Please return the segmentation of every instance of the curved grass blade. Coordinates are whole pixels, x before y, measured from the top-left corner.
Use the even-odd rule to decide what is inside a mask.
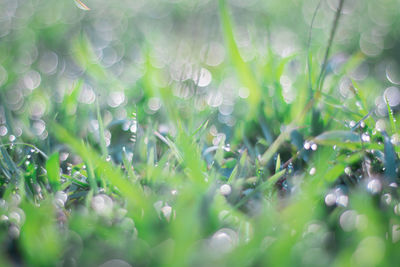
[[[317,136],[314,140],[321,141],[334,140],[344,142],[350,141],[351,142],[356,142],[361,141],[360,136],[357,134],[351,131],[337,130],[333,130],[335,131],[327,131]]]
[[[231,19],[229,15],[227,6],[225,0],[219,0],[219,5],[220,15],[222,23],[223,32],[226,44],[233,64],[236,70],[240,80],[244,86],[248,88],[250,92],[249,96],[250,106],[251,111],[250,114],[254,114],[262,96],[261,89],[258,84],[250,68],[244,61],[241,56],[237,45],[234,38],[233,29]],[[271,115],[273,111],[271,106],[267,106],[266,109],[267,116]]]
[[[288,127],[288,129],[287,129],[281,133],[278,137],[271,145],[267,150],[260,158],[259,160],[261,165],[264,165],[268,163],[276,152],[277,152],[279,148],[283,143],[290,135],[290,133],[293,129],[292,127]]]
[[[325,76],[326,69],[330,52],[333,42],[338,26],[344,3],[344,0],[340,0],[339,4],[332,26],[328,43],[325,53],[324,57],[323,62],[319,76],[317,80],[317,89],[319,93],[322,90]]]
[[[97,119],[99,127],[99,134],[100,144],[102,155],[105,159],[107,157],[108,153],[105,136],[104,126],[101,114],[99,102],[100,101],[96,100],[96,111]]]

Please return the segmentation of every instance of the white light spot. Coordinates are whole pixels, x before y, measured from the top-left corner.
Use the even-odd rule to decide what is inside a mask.
[[[12,133],[8,138],[9,141],[10,139],[10,142],[14,142],[16,138],[14,134],[13,136]]]
[[[371,139],[368,133],[363,133],[361,136],[362,141],[365,142],[370,142]]]
[[[8,130],[6,126],[5,125],[1,125],[0,128],[0,136],[5,136],[8,132]]]
[[[314,151],[316,151],[318,147],[317,144],[313,143],[311,146],[311,149]]]
[[[390,87],[385,90],[384,94],[385,102],[387,99],[388,104],[392,107],[398,106],[400,103],[400,92],[399,88],[395,87]]]
[[[39,68],[42,73],[49,74],[53,74],[57,71],[56,70],[58,63],[58,58],[57,54],[51,51],[43,53],[39,60]]]
[[[208,105],[211,107],[217,107],[221,105],[223,101],[223,95],[218,91],[211,91],[208,96],[207,101]]]
[[[200,71],[195,71],[192,80],[200,87],[204,87],[208,86],[211,82],[212,80],[212,76],[209,70],[205,69],[206,68],[201,68]]]
[[[225,196],[230,194],[232,190],[230,185],[228,184],[223,184],[220,188],[220,192],[222,195],[226,195]]]
[[[115,108],[119,106],[124,103],[125,99],[125,95],[124,92],[120,91],[114,91],[109,94],[109,97],[107,102],[109,106]]]
[[[34,90],[35,89],[40,85],[41,81],[41,77],[39,73],[35,71],[31,70],[24,75],[23,80],[25,87],[30,90]]]
[[[388,63],[386,67],[386,76],[389,81],[394,84],[400,84],[400,69],[396,62],[394,61],[389,63]]]
[[[93,89],[90,85],[86,84],[85,83],[82,87],[82,89],[79,96],[78,101],[81,103],[87,104],[91,104],[95,102],[96,97],[95,93]]]
[[[372,194],[376,194],[380,192],[382,188],[382,184],[381,184],[380,180],[376,179],[372,179],[372,180],[368,182],[367,188]]]
[[[336,202],[337,198],[336,200],[336,195],[332,193],[330,193],[326,195],[325,198],[325,202],[327,206],[333,206]]]
[[[311,148],[311,144],[309,142],[305,142],[303,146],[305,150],[309,150]]]

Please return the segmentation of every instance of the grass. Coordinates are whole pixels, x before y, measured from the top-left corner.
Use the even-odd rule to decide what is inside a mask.
[[[86,1],[69,1],[22,4],[14,9],[7,1],[7,12],[0,17],[13,22],[0,37],[0,242],[0,266],[361,266],[394,266],[400,258],[397,252],[400,238],[400,204],[398,188],[399,118],[397,100],[400,96],[375,89],[397,86],[373,71],[395,55],[389,46],[375,56],[377,40],[365,48],[363,39],[352,40],[352,25],[365,19],[362,15],[373,3],[358,3],[357,8],[342,0],[334,8],[331,1],[321,1],[315,4],[270,2],[245,5],[231,1],[198,1],[117,3]],[[398,37],[396,12],[397,1],[382,1],[382,11],[390,25],[385,28],[388,39]],[[366,66],[371,70],[366,76],[359,70]],[[321,13],[328,22],[320,23]]]

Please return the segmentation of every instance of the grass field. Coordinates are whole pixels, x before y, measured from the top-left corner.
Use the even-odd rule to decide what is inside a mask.
[[[396,266],[400,259],[399,143],[400,77],[400,0],[363,1],[359,0],[266,1],[256,0],[137,0],[133,1],[79,0],[0,0],[0,246],[0,266],[375,266]]]

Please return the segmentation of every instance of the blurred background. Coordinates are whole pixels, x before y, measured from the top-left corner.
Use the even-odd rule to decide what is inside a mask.
[[[249,89],[242,85],[234,71],[224,40],[219,14],[218,1],[153,0],[121,1],[86,0],[85,4],[92,10],[87,11],[75,0],[50,1],[32,0],[27,1],[1,0],[0,8],[0,135],[24,136],[28,139],[46,139],[48,134],[46,120],[62,120],[67,114],[79,116],[79,123],[69,122],[70,130],[83,136],[86,132],[95,131],[99,124],[93,119],[94,109],[88,106],[97,101],[105,112],[105,126],[114,121],[123,121],[138,109],[137,116],[140,122],[149,116],[161,123],[166,122],[165,107],[167,99],[172,99],[182,117],[193,115],[187,108],[199,114],[206,109],[214,110],[213,122],[223,128],[229,128],[245,117]],[[351,98],[350,81],[368,85],[369,102],[377,107],[377,113],[383,116],[387,111],[382,95],[385,91],[392,108],[400,104],[400,92],[396,86],[400,83],[399,65],[400,61],[400,20],[398,13],[400,2],[395,0],[361,1],[354,0],[345,2],[327,70],[328,75],[325,87],[335,87],[332,93],[340,98]],[[292,103],[305,85],[303,77],[306,73],[307,45],[312,18],[319,1],[286,1],[228,0],[227,4],[232,15],[234,37],[243,60],[251,66],[260,85],[272,96],[279,86],[286,103]],[[323,0],[315,18],[310,49],[315,61],[315,69],[319,70],[326,46],[338,0]],[[328,73],[340,73],[341,67],[356,57],[347,75],[334,83]],[[278,80],[270,79],[271,63],[278,65],[281,59],[287,59],[285,65],[279,69]],[[82,105],[66,104],[67,97],[75,99]],[[72,93],[76,81],[82,82],[79,92]],[[56,108],[63,103],[64,115]],[[112,137],[108,131],[106,136],[108,144]]]

